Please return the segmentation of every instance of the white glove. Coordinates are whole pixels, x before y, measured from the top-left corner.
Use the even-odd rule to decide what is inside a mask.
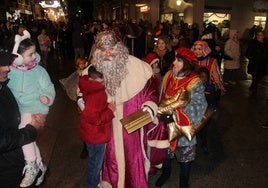
[[[77,104],[79,107],[81,111],[83,111],[85,107],[85,103],[82,97],[82,93],[78,93],[77,98]]]
[[[148,111],[154,124],[158,125],[159,123],[157,116],[156,117],[157,113],[158,107],[154,102],[150,101],[145,101],[147,102],[143,103],[141,109],[142,107],[143,111]]]
[[[84,98],[79,98],[77,101],[77,103],[81,111],[83,111],[85,107],[85,103],[83,99]]]
[[[144,111],[150,112],[148,113],[150,114],[152,121],[153,121],[155,117],[154,118],[153,112],[151,108],[147,106],[145,106],[141,109]]]

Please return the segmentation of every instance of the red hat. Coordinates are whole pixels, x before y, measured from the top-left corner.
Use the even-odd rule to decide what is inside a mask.
[[[193,63],[197,63],[198,61],[197,57],[196,56],[193,51],[190,50],[190,49],[183,47],[181,47],[175,50],[175,55],[183,58],[188,61]]]
[[[155,53],[150,53],[145,57],[144,61],[148,63],[150,65],[152,65],[158,61],[159,61],[159,58],[157,54]]]
[[[194,48],[196,45],[200,45],[202,48],[202,56],[204,57],[211,53],[211,50],[207,42],[203,40],[198,40],[196,41],[195,41],[191,49],[193,52],[194,50]]]

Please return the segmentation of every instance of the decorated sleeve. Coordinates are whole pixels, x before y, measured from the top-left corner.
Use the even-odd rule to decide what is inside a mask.
[[[191,99],[190,101],[183,110],[191,120],[191,122],[194,126],[195,125],[200,122],[204,114],[207,107],[207,104],[204,92],[204,87],[202,83],[203,82],[199,82],[192,88],[191,93]]]

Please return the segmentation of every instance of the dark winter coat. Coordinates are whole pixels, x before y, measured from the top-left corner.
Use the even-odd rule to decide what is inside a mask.
[[[164,56],[160,57],[154,50],[153,52],[149,52],[147,55],[151,53],[155,53],[158,57],[159,58],[158,67],[159,67],[161,76],[164,76],[169,69],[171,68],[172,64],[175,59],[175,55],[174,51],[167,51]]]
[[[37,134],[35,128],[29,125],[22,129],[17,129],[20,122],[20,115],[18,106],[16,101],[13,95],[10,90],[7,86],[7,82],[0,82],[0,183],[0,188],[18,188],[22,177],[22,173],[24,165],[24,158],[22,150],[22,146],[31,142],[35,141]]]
[[[84,48],[85,43],[86,41],[86,37],[80,26],[75,28],[74,29],[72,33],[72,44],[73,48]]]
[[[249,44],[248,48],[246,52],[246,56],[249,60],[248,69],[248,73],[253,75],[257,75],[261,77],[266,76],[267,74],[268,56],[268,41],[266,40],[262,43],[255,39],[253,39]]]

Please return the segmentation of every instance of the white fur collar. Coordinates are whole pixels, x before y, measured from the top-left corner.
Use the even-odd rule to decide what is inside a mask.
[[[129,100],[130,99],[140,92],[144,87],[153,74],[152,69],[149,64],[131,55],[129,55],[129,59],[127,63],[127,67],[128,73],[125,78],[125,79],[122,80],[120,88],[118,88],[116,92],[115,99],[116,103],[119,104]]]

